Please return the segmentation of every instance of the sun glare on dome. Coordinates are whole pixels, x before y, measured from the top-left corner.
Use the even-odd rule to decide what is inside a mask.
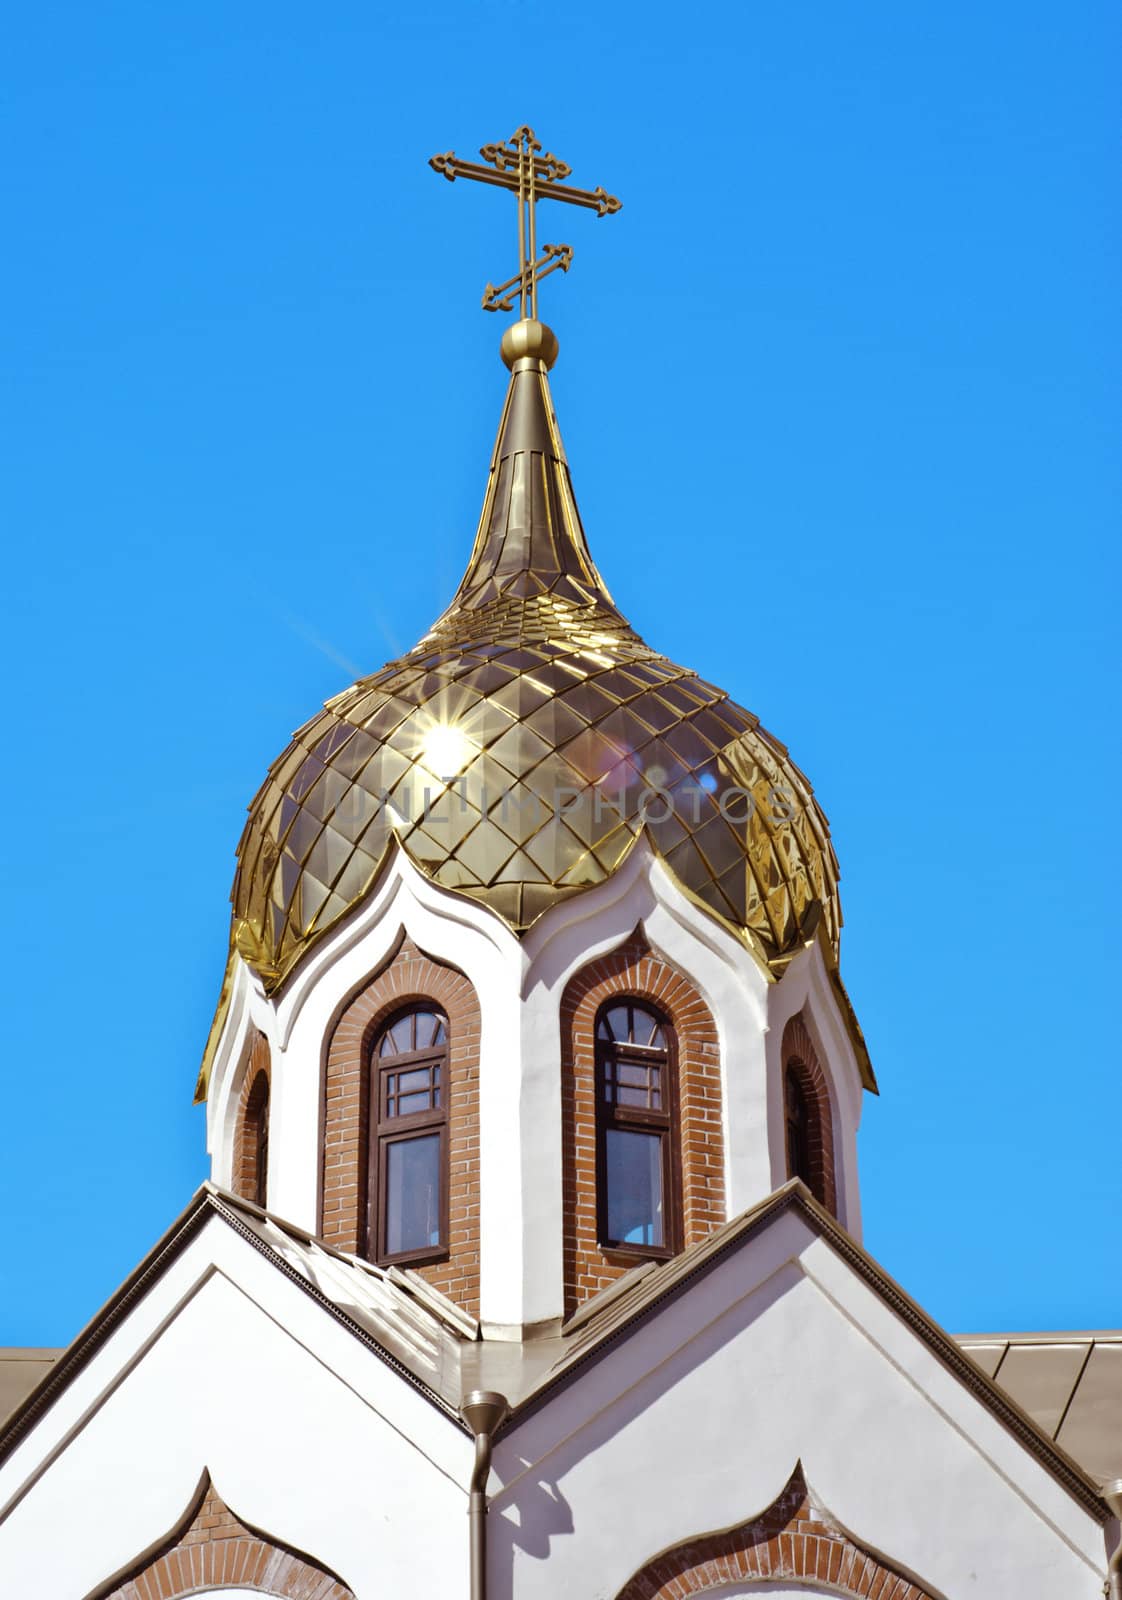
[[[433,773],[444,781],[448,781],[455,777],[467,763],[475,748],[471,740],[457,727],[437,723],[424,736],[422,751],[424,763]]]

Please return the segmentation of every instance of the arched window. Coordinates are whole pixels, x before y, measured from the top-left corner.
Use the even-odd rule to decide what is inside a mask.
[[[812,1113],[797,1065],[789,1064],[785,1072],[785,1097],[787,1168],[789,1177],[798,1177],[813,1190],[815,1176],[812,1165],[810,1140]]]
[[[442,1011],[422,1005],[395,1014],[375,1037],[369,1065],[370,1145],[367,1238],[369,1256],[380,1262],[422,1263],[446,1254],[448,1241],[448,1151],[447,1142],[448,1038],[447,1019]]]
[[[784,1046],[783,1091],[787,1176],[800,1178],[819,1202],[832,1214],[837,1215],[837,1193],[834,1169],[832,1125],[828,1088],[810,1040],[799,1018],[785,1029]]]
[[[600,1009],[596,1023],[597,1194],[599,1240],[602,1246],[652,1256],[668,1256],[680,1247],[677,1184],[677,1112],[672,1030],[662,1016],[643,1002],[624,998],[611,1001]]]
[[[265,1209],[267,1202],[268,1158],[269,1142],[269,1079],[266,1072],[260,1071],[255,1078],[246,1104],[245,1119],[245,1140],[243,1160],[243,1191],[258,1205]]]

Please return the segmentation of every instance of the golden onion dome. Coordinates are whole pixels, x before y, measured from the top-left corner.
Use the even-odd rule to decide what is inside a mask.
[[[788,751],[725,693],[646,645],[617,610],[592,560],[578,513],[546,376],[558,349],[550,329],[528,319],[507,329],[502,352],[511,373],[471,562],[450,606],[413,650],[335,697],[293,737],[250,806],[233,891],[233,943],[272,989],[312,945],[371,892],[396,839],[434,883],[483,903],[521,932],[558,901],[609,878],[644,832],[679,884],[775,967],[820,924],[836,959],[840,922],[837,867],[825,818]]]

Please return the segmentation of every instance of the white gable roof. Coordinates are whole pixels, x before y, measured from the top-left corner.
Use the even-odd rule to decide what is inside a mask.
[[[492,1557],[519,1598],[570,1591],[610,1597],[659,1548],[755,1516],[770,1504],[800,1459],[816,1496],[858,1537],[955,1599],[980,1581],[985,1600],[1096,1600],[1101,1586],[1103,1508],[1094,1488],[794,1183],[674,1261],[638,1272],[581,1313],[561,1336],[515,1347],[478,1339],[475,1325],[411,1275],[370,1269],[208,1186],[0,1436],[0,1569],[47,1593],[83,1595],[165,1535],[181,1516],[205,1468],[239,1517],[340,1573],[359,1595],[384,1593],[407,1569],[419,1591],[459,1593],[465,1581],[470,1436],[456,1414],[464,1391],[479,1385],[505,1389],[514,1410],[495,1452]]]

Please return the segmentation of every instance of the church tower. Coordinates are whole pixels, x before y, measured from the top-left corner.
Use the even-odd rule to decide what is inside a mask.
[[[501,338],[509,380],[467,572],[447,609],[413,649],[335,697],[294,736],[254,798],[237,857],[230,964],[197,1092],[206,1099],[213,1180],[350,1254],[420,1275],[497,1339],[552,1333],[631,1268],[677,1255],[796,1176],[855,1238],[860,1236],[856,1141],[863,1092],[876,1084],[838,969],[841,912],[830,830],[805,776],[752,712],[639,637],[615,604],[585,538],[548,384],[559,341],[537,315],[538,280],[568,262],[567,245],[536,254],[535,202],[555,198],[612,213],[614,197],[565,185],[568,170],[522,129],[507,145],[485,148],[486,166],[435,157],[444,175],[493,181],[518,193],[522,260],[518,275],[485,295],[485,306],[522,311]]]
[[[876,1085],[839,973],[838,871],[824,814],[787,749],[726,693],[637,636],[592,561],[548,386],[559,343],[537,314],[538,281],[568,264],[569,246],[536,248],[534,206],[546,198],[612,215],[617,199],[567,185],[568,170],[523,129],[477,164],[439,155],[436,171],[513,191],[520,216],[519,273],[485,293],[485,307],[519,312],[501,339],[509,380],[466,572],[448,607],[414,648],[335,697],[294,736],[254,797],[238,850],[229,963],[200,1076],[214,1177],[0,1428],[0,1594],[64,1600],[238,1600],[380,1600],[407,1593],[453,1600],[823,1600],[1099,1600],[1109,1553],[1112,1600],[1122,1600],[1122,1481],[1101,1487],[1066,1451],[1051,1387],[1035,1421],[988,1373],[1024,1360],[983,1340],[972,1359],[863,1250],[855,1146],[863,1093]],[[1082,1334],[1068,1351],[1094,1404],[1119,1338]]]

